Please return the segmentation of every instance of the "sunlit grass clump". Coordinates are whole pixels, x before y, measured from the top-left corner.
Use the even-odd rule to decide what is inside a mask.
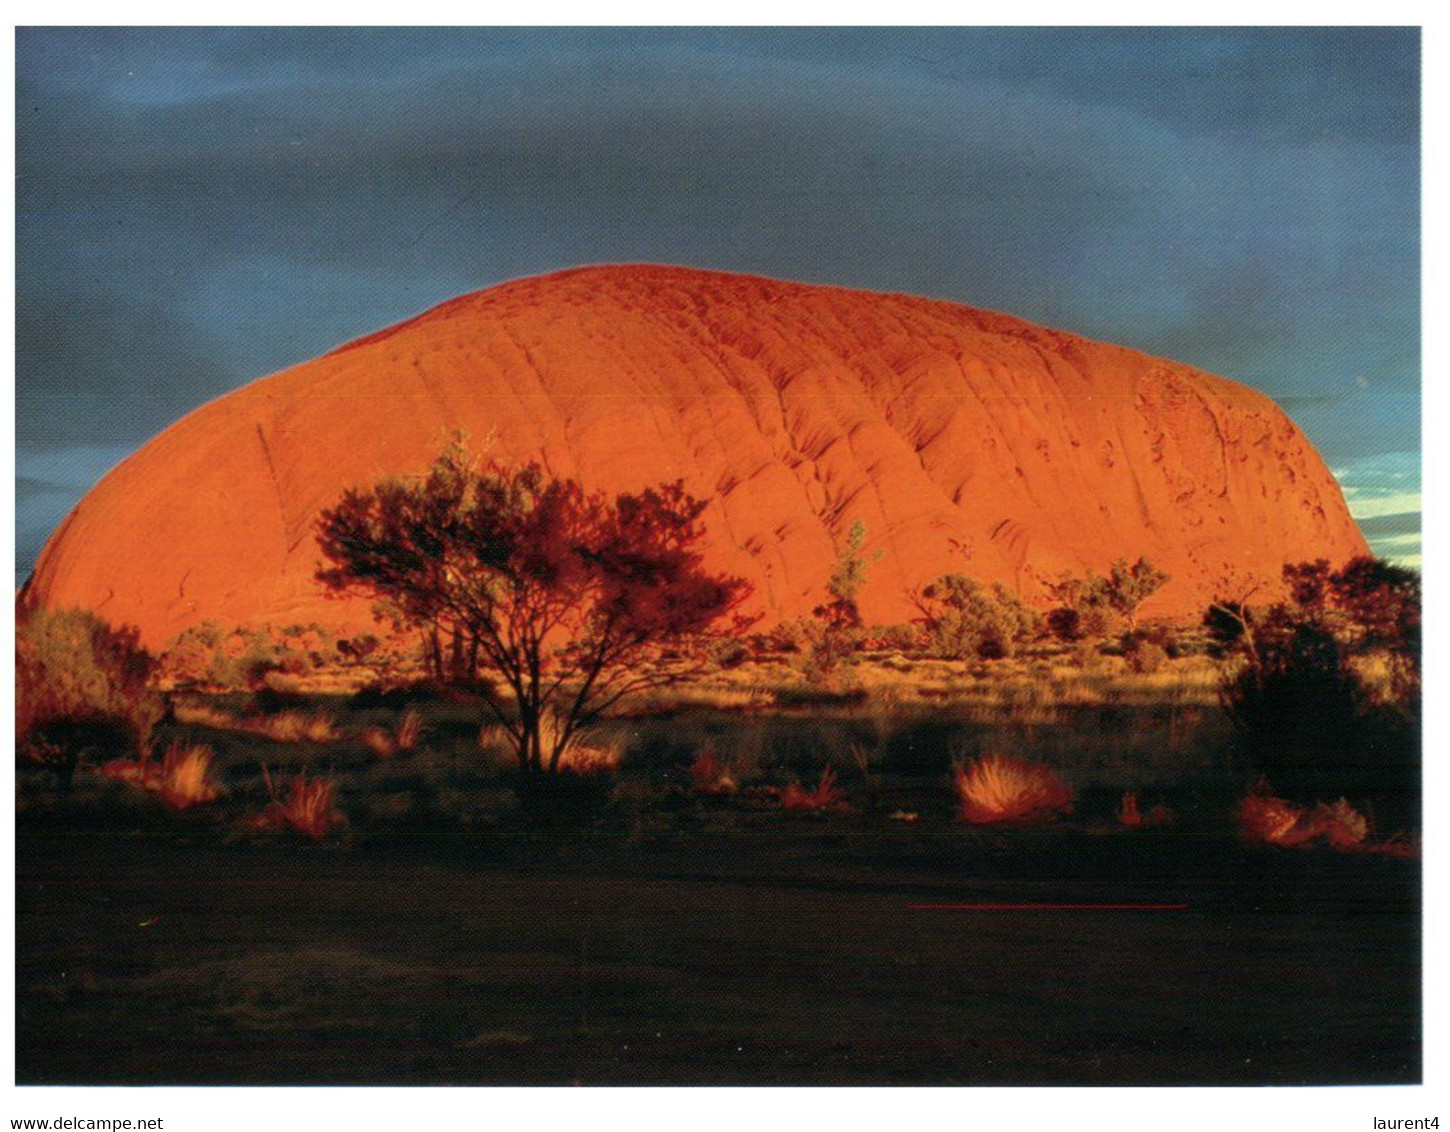
[[[540,720],[539,738],[546,762],[563,740],[563,745],[558,754],[558,769],[581,775],[611,773],[618,770],[623,761],[626,745],[622,740],[602,739],[576,731],[564,739],[565,724],[561,716],[553,711],[546,711]]]
[[[111,780],[129,783],[154,794],[169,807],[179,810],[214,801],[219,795],[219,790],[212,778],[211,771],[214,755],[207,746],[172,743],[159,763],[146,754],[138,761],[114,760],[102,766],[102,774]]]
[[[175,716],[178,722],[212,729],[257,734],[280,743],[295,743],[299,742],[330,743],[340,738],[334,718],[326,713],[290,709],[271,715],[239,717],[209,705],[182,701],[175,705]]]
[[[346,824],[346,818],[335,808],[336,782],[330,778],[317,777],[309,779],[304,770],[290,780],[285,795],[279,794],[264,767],[264,775],[272,800],[263,812],[250,819],[247,827],[260,832],[295,832],[316,841]]]
[[[714,743],[707,743],[697,754],[690,768],[691,783],[696,793],[712,796],[724,796],[734,794],[738,788],[738,784],[729,767],[720,761]]]
[[[207,704],[178,698],[174,705],[173,712],[177,722],[183,724],[204,727],[214,730],[242,730],[242,721],[232,714]]]
[[[963,820],[977,824],[1048,819],[1071,808],[1072,794],[1049,768],[998,754],[991,754],[964,764],[954,766],[954,782],[959,801],[959,815]]]
[[[588,775],[612,773],[618,770],[623,760],[625,749],[624,744],[617,742],[609,742],[602,745],[595,745],[580,741],[569,743],[560,754],[558,766],[560,770],[567,770],[575,774]]]
[[[837,775],[833,768],[826,766],[815,789],[809,791],[796,782],[789,783],[781,795],[781,806],[788,811],[822,812],[846,809],[845,792],[837,784]]]
[[[415,749],[422,732],[422,715],[415,709],[408,709],[392,730],[379,726],[371,726],[364,729],[361,736],[364,744],[380,758],[388,759],[401,752],[407,752]]]
[[[1304,847],[1320,842],[1340,850],[1353,850],[1367,847],[1369,831],[1368,819],[1343,798],[1333,803],[1317,803],[1312,806],[1301,805],[1273,795],[1266,784],[1261,784],[1243,799],[1239,808],[1240,832],[1247,841],[1284,847]]]
[[[324,713],[310,713],[299,710],[287,710],[274,715],[262,717],[249,721],[249,729],[274,741],[282,743],[308,742],[325,743],[336,741],[339,737],[333,717]]]

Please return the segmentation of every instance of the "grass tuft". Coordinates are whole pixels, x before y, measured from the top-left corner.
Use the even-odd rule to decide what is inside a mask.
[[[788,784],[781,796],[782,807],[788,811],[820,812],[846,810],[844,791],[836,785],[837,777],[834,768],[826,767],[816,788],[809,792],[796,782]]]
[[[976,824],[1049,819],[1072,808],[1072,794],[1049,768],[998,754],[990,754],[965,765],[959,763],[954,766],[954,782],[960,805],[959,816],[964,820]]]
[[[738,784],[729,767],[719,760],[714,742],[709,742],[698,752],[689,770],[693,787],[697,793],[713,796],[733,795],[738,789]]]
[[[248,823],[249,828],[261,832],[295,832],[314,840],[320,840],[328,833],[346,824],[346,819],[335,807],[336,782],[330,778],[308,778],[304,770],[290,781],[285,798],[278,795],[270,775],[264,766],[263,772],[272,801],[263,812],[253,817]]]
[[[211,771],[214,755],[210,748],[202,745],[185,745],[173,742],[159,763],[144,755],[139,761],[114,760],[101,767],[102,775],[111,780],[129,783],[157,796],[161,801],[172,809],[181,810],[213,801],[219,796],[219,790],[212,778]]]

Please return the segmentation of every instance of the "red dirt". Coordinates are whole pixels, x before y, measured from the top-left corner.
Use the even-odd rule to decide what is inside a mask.
[[[882,549],[859,601],[868,622],[906,621],[913,613],[904,591],[952,570],[1011,585],[1037,600],[1042,580],[1144,554],[1174,578],[1143,610],[1147,616],[1194,616],[1226,573],[1275,580],[1282,563],[1323,556],[1337,563],[1367,550],[1336,484],[1303,433],[1261,393],[1176,363],[951,303],[667,267],[591,267],[507,284],[469,295],[213,401],[172,426],[107,475],[49,540],[26,594],[43,605],[88,607],[111,621],[135,624],[152,647],[201,620],[373,628],[367,602],[328,601],[316,584],[315,517],[348,487],[426,468],[455,427],[469,431],[474,447],[504,461],[542,459],[552,471],[613,492],[683,477],[690,491],[713,500],[706,514],[709,564],[750,578],[764,622],[804,615],[823,601],[831,564],[856,518],[866,521],[869,547]]]

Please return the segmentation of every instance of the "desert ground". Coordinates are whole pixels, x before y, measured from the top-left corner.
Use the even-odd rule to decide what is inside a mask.
[[[1049,650],[992,662],[931,660],[882,649],[861,657],[845,692],[801,682],[792,657],[753,657],[654,695],[588,732],[576,773],[521,776],[471,693],[420,685],[348,691],[323,679],[291,684],[285,694],[174,692],[157,748],[211,752],[200,800],[188,805],[94,759],[81,761],[67,789],[44,767],[21,767],[17,841],[17,1080],[32,1083],[817,1083],[1166,1084],[1411,1082],[1420,1079],[1420,874],[1415,852],[1396,832],[1415,827],[1409,798],[1370,815],[1378,851],[1337,851],[1331,837],[1289,846],[1244,837],[1244,781],[1218,694],[1221,661],[1190,654],[1136,674],[1119,658]],[[1015,822],[966,821],[953,769],[992,756],[1049,768],[1071,801]]]

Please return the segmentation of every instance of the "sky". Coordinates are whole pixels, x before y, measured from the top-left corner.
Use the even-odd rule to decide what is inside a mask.
[[[1419,35],[1414,29],[21,29],[17,31],[16,409],[17,580],[23,580],[47,534],[102,473],[180,415],[224,392],[451,298],[507,279],[593,262],[665,262],[950,299],[1169,356],[1263,389],[1294,417],[1328,461],[1377,553],[1419,565]]]

